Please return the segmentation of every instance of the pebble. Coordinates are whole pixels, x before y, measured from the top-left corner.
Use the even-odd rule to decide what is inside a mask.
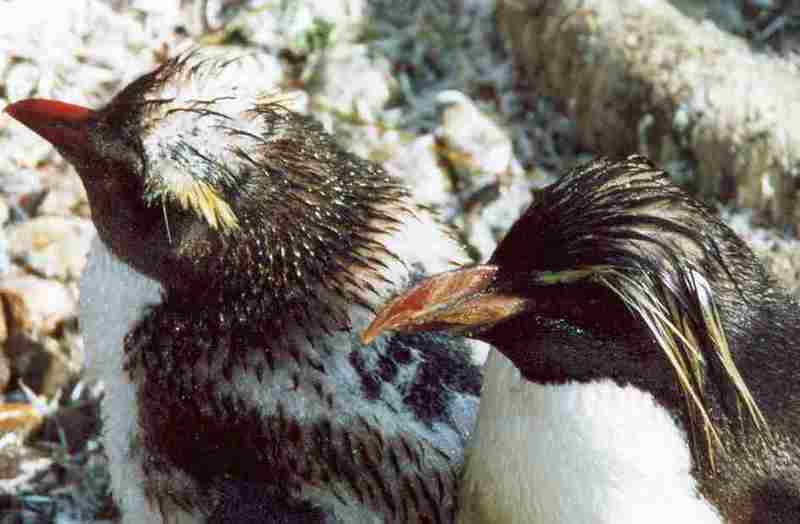
[[[41,427],[43,422],[43,416],[32,404],[26,403],[7,403],[5,404],[0,404],[0,437],[12,432],[20,435],[24,438]]]
[[[43,185],[47,189],[36,210],[37,215],[78,216],[90,219],[90,213],[86,193],[82,182],[77,174],[72,168],[65,172],[53,170],[43,176]]]
[[[483,174],[497,175],[510,169],[513,156],[512,143],[506,132],[484,113],[463,93],[453,90],[446,90],[437,95],[437,102],[442,109],[440,124],[434,132],[444,146],[443,151],[447,157],[455,166]]]
[[[66,319],[77,316],[77,297],[74,289],[58,281],[46,279],[32,275],[12,276],[0,279],[0,297],[8,315],[7,320],[9,336],[16,333],[43,334],[53,334]]]
[[[39,172],[34,167],[54,155],[53,147],[37,135],[20,124],[7,125],[5,132],[10,136],[7,143],[15,145],[7,153],[0,157],[0,187],[6,195],[16,196],[34,193],[43,190]],[[2,113],[0,121],[8,116]]]
[[[12,259],[18,260],[30,271],[38,275],[63,281],[78,279],[86,263],[86,257],[92,240],[95,234],[95,229],[90,219],[64,216],[39,216],[27,221],[12,225],[6,229],[8,251]]]
[[[49,468],[53,461],[50,457],[46,457],[47,453],[24,445],[24,436],[17,432],[11,432],[0,438],[0,493],[13,493]]]
[[[5,225],[8,221],[10,217],[10,209],[9,205],[6,200],[0,199],[0,226]]]
[[[0,392],[4,392],[8,387],[11,377],[11,364],[10,359],[7,355],[5,345],[0,350]]]
[[[51,398],[76,378],[81,368],[68,352],[64,343],[50,336],[38,336],[30,334],[19,333],[11,335],[6,343],[6,351],[9,357],[11,372],[15,385],[19,380],[26,385],[31,391],[44,398]]]
[[[468,200],[463,214],[458,217],[456,222],[463,228],[464,237],[468,244],[477,251],[477,257],[479,261],[485,261],[491,256],[498,242],[523,212],[528,208],[532,201],[531,182],[525,178],[521,170],[513,169],[494,184],[488,185],[474,194],[475,198]],[[479,193],[489,193],[483,202],[479,197]]]
[[[46,419],[42,427],[42,439],[53,442],[60,442],[63,437],[70,452],[76,453],[85,448],[89,439],[98,434],[99,426],[98,401],[87,401],[61,407]]]
[[[318,74],[322,87],[315,97],[315,102],[324,109],[344,113],[345,115],[354,114],[356,118],[369,122],[374,121],[388,102],[397,84],[391,73],[391,66],[385,58],[376,58],[371,56],[367,47],[363,45],[343,45],[331,48],[326,52]]]
[[[385,150],[388,157],[383,163],[388,172],[404,180],[411,188],[415,201],[425,205],[442,207],[454,201],[452,182],[439,162],[435,138],[431,133],[409,141],[395,141],[389,144]]]
[[[240,31],[251,42],[265,48],[286,49],[297,55],[305,55],[324,43],[319,37],[326,38],[330,43],[354,41],[360,34],[366,13],[368,3],[364,0],[327,0],[323,2],[315,0],[294,0],[290,2],[280,2],[275,9],[250,9],[245,16],[240,16],[233,19],[226,29]]]

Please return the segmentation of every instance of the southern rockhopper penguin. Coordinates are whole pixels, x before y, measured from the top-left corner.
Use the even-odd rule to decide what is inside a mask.
[[[126,524],[162,522],[267,523],[445,523],[453,521],[457,505],[455,483],[461,467],[463,446],[477,414],[480,373],[466,344],[450,337],[423,335],[382,337],[364,352],[358,335],[394,286],[406,286],[427,273],[444,271],[461,251],[426,210],[415,206],[403,186],[377,166],[345,152],[313,119],[288,110],[285,101],[250,88],[253,78],[230,84],[229,69],[240,63],[193,52],[169,61],[127,86],[102,109],[94,110],[54,101],[32,99],[11,104],[5,111],[49,141],[76,168],[86,188],[98,237],[81,283],[80,322],[96,375],[107,384],[102,412],[114,494]]]
[[[541,193],[505,236],[487,263],[427,278],[387,304],[364,335],[365,341],[386,330],[408,333],[439,331],[467,334],[495,345],[486,366],[478,421],[467,450],[459,522],[504,523],[800,523],[800,306],[773,282],[749,248],[708,208],[671,183],[667,175],[640,156],[621,161],[599,160],[576,168]]]

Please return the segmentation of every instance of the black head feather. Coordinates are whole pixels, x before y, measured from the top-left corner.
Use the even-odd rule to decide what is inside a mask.
[[[730,229],[720,222],[713,211],[671,182],[668,175],[642,156],[633,156],[620,162],[603,159],[570,170],[557,182],[541,191],[533,204],[514,225],[497,248],[490,261],[500,267],[501,275],[528,274],[539,272],[557,272],[595,266],[613,266],[659,274],[678,273],[691,269],[701,272],[715,286],[759,284],[768,278],[751,251]]]
[[[648,393],[684,428],[694,457],[693,472],[703,496],[715,504],[727,522],[787,522],[797,520],[800,479],[800,306],[773,282],[752,252],[711,210],[680,189],[643,157],[633,156],[621,161],[602,159],[577,167],[538,194],[533,204],[504,237],[488,263],[429,277],[392,300],[364,332],[365,341],[386,330],[403,332],[444,331],[466,333],[490,343],[509,358],[537,396],[541,385],[610,381]],[[513,384],[494,396],[504,402],[517,403],[532,397],[516,394],[527,387],[504,375]]]
[[[499,245],[489,263],[498,266],[494,288],[531,298],[529,311],[478,335],[503,350],[529,379],[540,382],[587,381],[605,378],[637,385],[676,410],[688,428],[695,428],[695,458],[707,457],[697,463],[714,467],[714,448],[725,451],[725,439],[733,420],[759,438],[768,438],[772,425],[785,423],[769,415],[774,400],[762,392],[769,387],[758,367],[778,365],[774,378],[798,368],[791,360],[798,350],[785,347],[785,340],[797,333],[798,305],[776,286],[754,254],[709,208],[688,195],[643,157],[634,156],[620,162],[603,159],[575,168],[553,185],[544,189]],[[779,322],[769,334],[765,322]]]
[[[381,260],[391,256],[381,240],[409,210],[405,206],[407,192],[398,181],[387,175],[381,168],[343,150],[316,120],[290,110],[288,99],[266,94],[239,78],[244,61],[209,57],[197,51],[174,58],[130,84],[104,107],[81,124],[87,142],[72,152],[70,144],[56,144],[75,164],[87,190],[97,231],[111,251],[136,269],[160,281],[175,301],[185,297],[192,304],[237,300],[252,313],[286,312],[299,324],[312,324],[324,317],[330,320],[328,330],[345,322],[344,311],[332,311],[320,294],[338,295],[344,303],[368,304],[367,297],[380,279]]]

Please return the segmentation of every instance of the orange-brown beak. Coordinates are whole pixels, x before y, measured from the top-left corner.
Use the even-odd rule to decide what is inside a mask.
[[[88,134],[90,123],[95,120],[96,114],[93,110],[80,106],[56,101],[41,99],[28,99],[11,104],[4,109],[5,112],[54,145],[59,151],[67,153],[78,159],[88,156],[90,149]]]
[[[430,277],[388,302],[361,336],[363,343],[369,343],[385,331],[408,333],[427,331],[442,331],[467,334],[493,325],[526,309],[529,299],[500,291],[496,288],[494,278],[498,270],[496,265],[479,265],[443,273]]]

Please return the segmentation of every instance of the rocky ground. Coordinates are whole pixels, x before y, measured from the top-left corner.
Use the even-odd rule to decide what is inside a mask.
[[[98,107],[125,84],[166,57],[196,45],[210,46],[222,53],[251,56],[254,70],[244,81],[264,83],[265,88],[289,92],[296,106],[315,115],[350,148],[407,180],[420,200],[439,208],[446,220],[454,224],[476,259],[485,258],[506,229],[531,200],[531,192],[553,180],[561,169],[599,152],[583,151],[574,139],[574,124],[558,113],[548,99],[520,95],[533,89],[521,84],[495,27],[491,0],[360,0],[312,1],[226,0],[189,2],[177,0],[17,0],[0,2],[0,105],[31,96],[52,98]],[[0,523],[113,521],[116,513],[108,495],[104,459],[97,438],[96,404],[103,388],[81,374],[91,356],[84,353],[76,318],[77,284],[94,231],[81,181],[48,144],[5,116],[0,121],[0,351],[0,484]],[[690,16],[707,18],[727,30],[749,39],[757,50],[791,56],[799,50],[800,13],[789,0],[721,0],[705,2],[675,1]],[[752,226],[747,210],[720,209],[725,219],[763,255],[781,280],[797,292],[800,288],[800,252],[796,241],[779,232]]]

